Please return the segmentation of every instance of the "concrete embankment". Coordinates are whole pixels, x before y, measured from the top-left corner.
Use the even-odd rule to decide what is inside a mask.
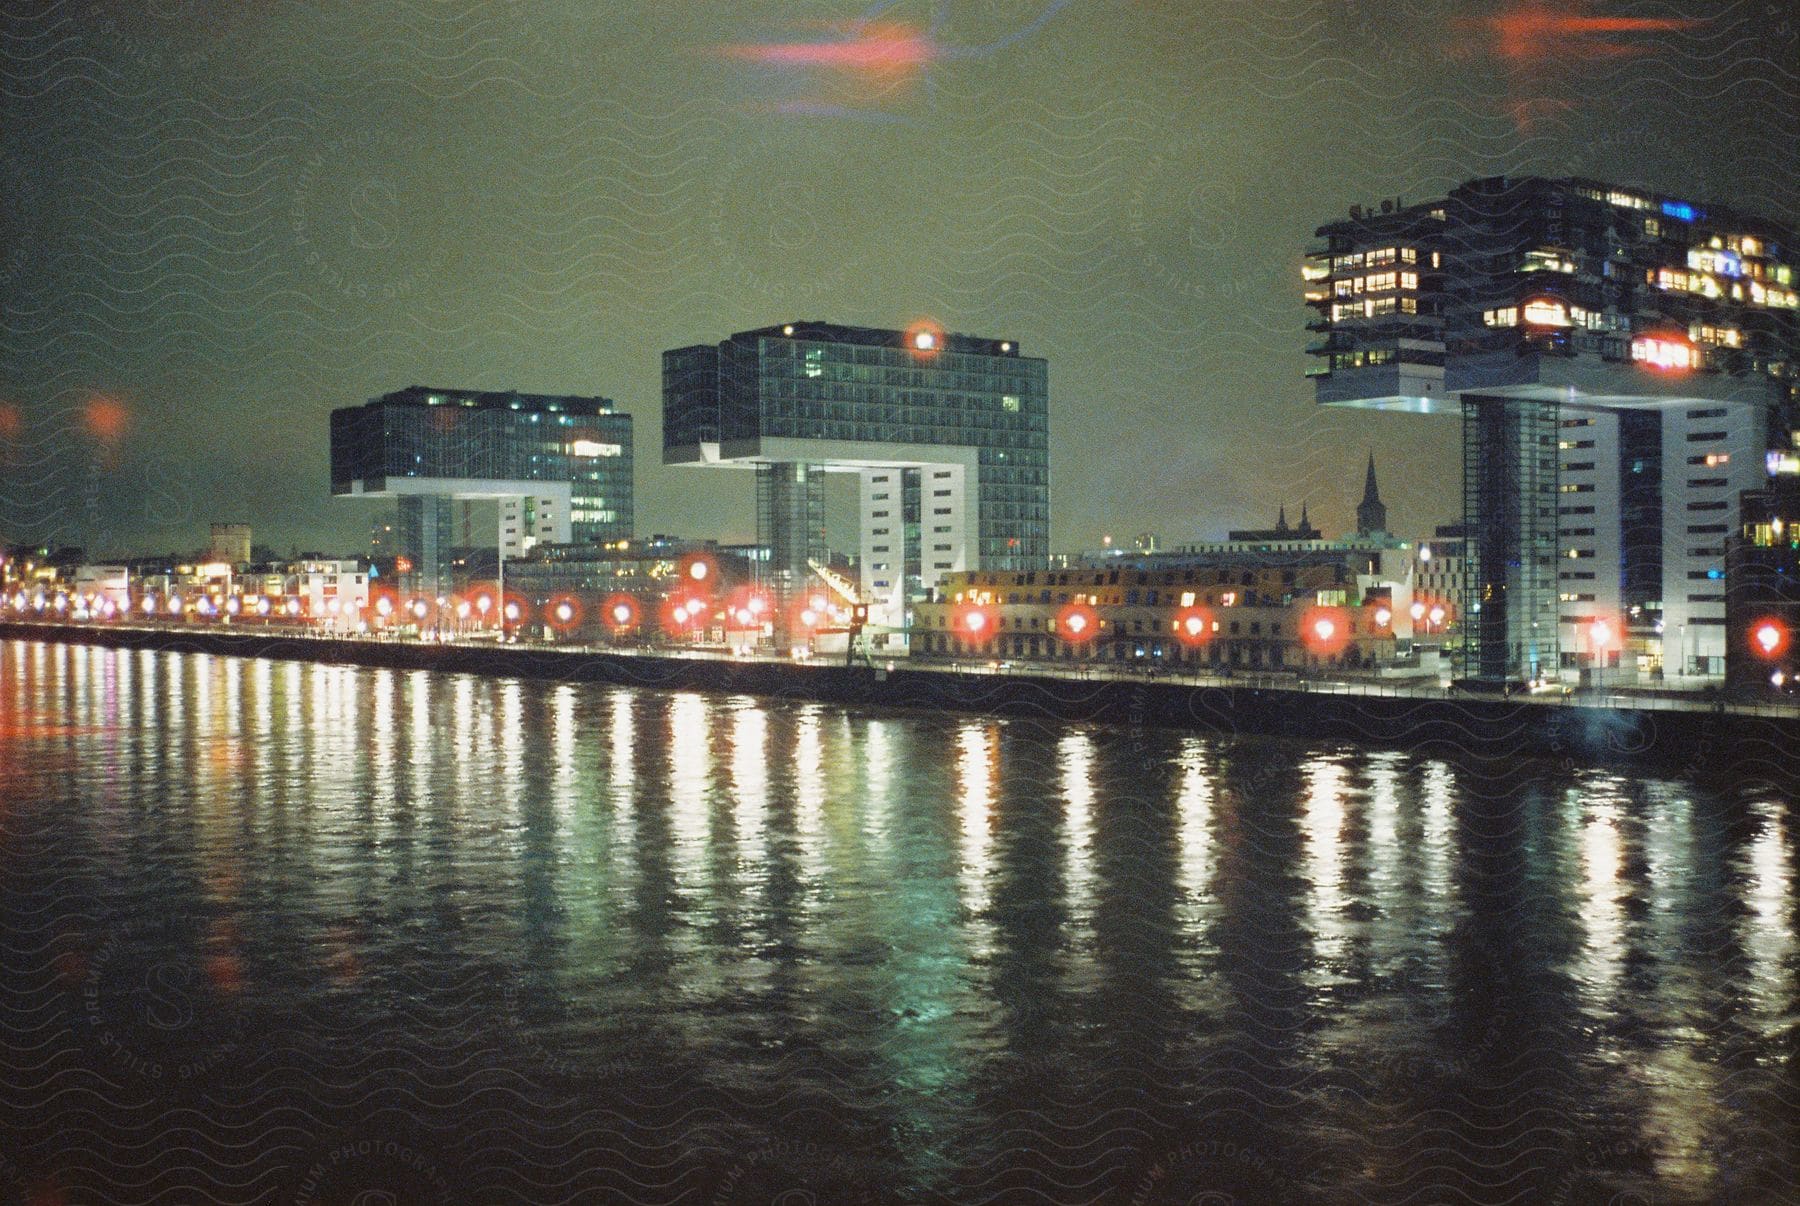
[[[902,663],[892,671],[828,664],[611,653],[529,646],[442,645],[413,642],[336,640],[214,629],[150,629],[0,622],[0,637],[453,673],[736,693],[869,707],[891,707],[1330,739],[1479,759],[1539,756],[1586,762],[1653,762],[1676,773],[1758,780],[1791,778],[1800,721],[1796,717],[1627,707],[1606,708],[1505,699],[1357,695],[1244,686],[1196,685],[1168,679],[1067,678],[1023,672],[969,673]]]

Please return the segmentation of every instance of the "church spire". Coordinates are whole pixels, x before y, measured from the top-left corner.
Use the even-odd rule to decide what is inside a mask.
[[[1368,458],[1363,499],[1357,508],[1357,526],[1359,536],[1367,536],[1377,533],[1386,533],[1386,509],[1379,497],[1374,461],[1371,450]]]
[[[1288,524],[1285,515],[1285,504],[1281,504],[1279,512],[1278,521],[1275,531],[1279,533],[1284,533],[1288,531]]]

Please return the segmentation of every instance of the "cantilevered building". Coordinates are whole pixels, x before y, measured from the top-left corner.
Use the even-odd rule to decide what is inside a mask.
[[[1727,644],[1723,553],[1741,492],[1762,484],[1766,449],[1790,446],[1800,365],[1800,239],[1773,223],[1721,207],[1581,179],[1493,178],[1470,181],[1443,198],[1413,205],[1386,202],[1320,228],[1305,268],[1317,400],[1324,404],[1461,416],[1464,432],[1463,480],[1467,562],[1465,674],[1486,679],[1528,678],[1623,662],[1672,677],[1722,675]]]
[[[331,493],[398,498],[401,551],[413,567],[407,588],[431,595],[449,590],[454,500],[494,499],[499,502],[498,546],[505,557],[519,557],[537,544],[607,542],[630,538],[633,524],[633,451],[631,418],[607,398],[410,387],[331,414]]]
[[[922,324],[906,331],[799,322],[738,333],[721,343],[664,352],[664,463],[754,468],[756,475],[758,542],[769,546],[772,586],[789,591],[806,578],[809,562],[825,560],[823,474],[848,471],[860,477],[860,571],[875,623],[903,626],[906,604],[949,572],[974,569],[1043,569],[1049,552],[1047,362],[1022,355],[1017,342],[952,334]]]

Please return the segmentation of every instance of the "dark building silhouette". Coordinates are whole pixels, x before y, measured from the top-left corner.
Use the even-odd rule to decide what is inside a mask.
[[[1363,497],[1356,510],[1358,536],[1368,536],[1387,532],[1387,518],[1385,505],[1380,500],[1372,452],[1368,460]]]

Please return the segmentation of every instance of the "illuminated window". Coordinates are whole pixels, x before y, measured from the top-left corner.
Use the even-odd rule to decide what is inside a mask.
[[[1010,412],[1019,412],[1021,403],[1019,396],[1009,395],[1004,395],[1002,399],[1002,405],[1004,410]]]
[[[1543,298],[1528,300],[1523,307],[1522,315],[1526,324],[1538,326],[1566,327],[1571,324],[1566,305],[1558,300]]]
[[[1679,339],[1646,335],[1634,339],[1631,344],[1631,359],[1646,366],[1667,371],[1697,368],[1701,366],[1701,354],[1698,349]]]

